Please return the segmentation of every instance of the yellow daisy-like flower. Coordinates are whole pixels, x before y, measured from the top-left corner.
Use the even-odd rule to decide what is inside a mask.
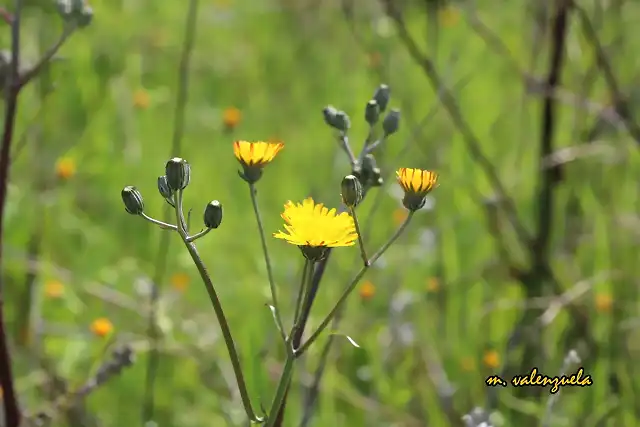
[[[105,318],[98,318],[92,322],[90,328],[93,333],[97,336],[104,337],[110,334],[113,330],[113,325],[109,319]]]
[[[350,246],[354,245],[357,239],[357,235],[354,220],[347,212],[337,214],[336,209],[329,209],[320,203],[316,204],[310,196],[301,203],[294,204],[290,201],[285,204],[283,212],[281,216],[285,222],[284,228],[286,232],[280,231],[272,235],[276,238],[282,239],[291,244],[298,246],[306,258],[312,261],[322,260],[326,255],[328,248]]]
[[[231,130],[235,128],[240,123],[242,116],[241,112],[238,108],[232,107],[228,107],[223,112],[223,124],[227,130]]]
[[[273,161],[279,152],[284,148],[284,144],[280,142],[275,143],[259,141],[260,142],[235,141],[233,145],[234,155],[243,167],[244,171],[240,176],[250,183],[254,183],[261,177],[262,169],[268,164]]]
[[[409,168],[400,168],[396,173],[398,182],[404,191],[405,195],[403,199],[403,205],[411,211],[416,211],[424,206],[427,194],[433,190],[437,186],[438,176],[436,172],[426,170]]]
[[[58,159],[55,165],[55,171],[58,178],[65,181],[71,179],[76,173],[76,163],[74,159],[70,157],[63,157]]]
[[[44,291],[46,296],[53,299],[59,298],[63,295],[64,291],[64,287],[63,283],[58,280],[49,280],[45,282]]]

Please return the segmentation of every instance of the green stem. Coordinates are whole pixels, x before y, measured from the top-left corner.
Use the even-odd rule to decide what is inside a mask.
[[[367,256],[362,236],[361,235],[360,228],[355,209],[354,207],[350,207],[350,212],[353,219],[356,231],[358,238],[358,242],[361,254],[361,256],[365,266],[368,266],[370,263]]]
[[[268,415],[267,421],[264,427],[274,427],[278,419],[278,415],[286,397],[288,388],[293,374],[294,363],[296,356],[292,346],[292,342],[297,334],[297,331],[300,326],[297,314],[294,319],[294,323],[288,338],[286,340],[285,344],[287,355],[283,369]],[[306,295],[306,290],[308,287],[312,275],[307,272],[313,272],[314,263],[305,258],[305,262],[302,275],[298,300],[298,306],[303,299],[300,295]]]
[[[305,258],[305,262],[302,271],[302,275],[301,284],[299,288],[296,300],[293,321],[294,327],[298,322],[300,313],[302,306],[302,302],[305,294],[305,290],[307,281],[308,272],[310,264],[311,264],[309,260]]]
[[[204,236],[209,233],[212,229],[211,228],[207,228],[193,235],[188,237],[188,241],[191,242],[193,242],[198,239]]]
[[[169,224],[159,220],[153,219],[155,218],[150,217],[144,213],[141,213],[140,216],[146,220],[154,224],[159,226],[164,229],[178,230],[177,229],[176,225]]]
[[[175,209],[177,223],[183,226],[178,227],[178,231],[204,283],[209,296],[221,330],[230,358],[241,398],[245,411],[250,420],[257,423],[262,423],[264,419],[257,416],[253,409],[244,377],[240,361],[230,329],[220,301],[206,268],[194,244],[189,242],[187,233],[184,226],[184,220],[182,210],[182,190],[177,195],[177,201]]]
[[[404,231],[412,219],[414,212],[410,212],[405,220],[391,237],[373,256],[368,263],[363,266],[353,279],[333,308],[305,343],[295,350],[295,357],[300,357],[321,334],[325,330],[359,282],[371,265],[373,265],[384,253],[400,236]]]
[[[281,337],[284,343],[288,340],[284,333],[284,329],[280,313],[277,296],[277,290],[276,288],[265,236],[263,222],[259,210],[257,202],[257,190],[254,183],[249,183],[249,187],[252,204],[258,227],[267,273],[272,301],[274,319],[275,319],[277,328],[280,332]]]

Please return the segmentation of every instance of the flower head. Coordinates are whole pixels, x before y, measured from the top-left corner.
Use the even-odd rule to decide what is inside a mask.
[[[113,325],[109,319],[105,318],[98,318],[92,322],[90,328],[93,333],[97,336],[104,337],[110,334],[113,330]]]
[[[365,281],[360,287],[359,291],[359,295],[362,300],[366,301],[371,299],[375,295],[376,291],[375,285],[371,282],[369,281]]]
[[[74,159],[70,157],[63,157],[58,159],[55,165],[55,171],[58,178],[62,180],[67,180],[72,178],[76,173],[76,163]]]
[[[295,204],[290,201],[285,204],[283,213],[281,215],[285,222],[284,228],[286,232],[280,231],[273,234],[275,238],[282,239],[293,245],[299,246],[305,257],[313,261],[319,261],[326,256],[327,248],[335,247],[352,246],[357,239],[357,235],[353,218],[346,212],[337,214],[336,209],[329,209],[322,204],[316,204],[311,197],[300,203]]]
[[[229,107],[224,110],[223,115],[223,124],[227,130],[231,130],[235,128],[240,123],[242,115],[240,109],[233,107]]]
[[[150,98],[149,93],[143,89],[139,89],[134,92],[133,97],[133,103],[134,107],[141,110],[145,110],[149,107],[150,103]]]
[[[595,304],[596,310],[600,313],[605,313],[610,312],[613,305],[613,299],[610,294],[606,293],[599,293],[595,295]]]
[[[426,195],[437,186],[438,176],[436,172],[421,169],[401,168],[396,173],[398,182],[404,191],[403,205],[412,212],[424,207]]]
[[[243,167],[244,171],[241,175],[247,182],[254,183],[261,177],[262,168],[274,160],[277,155],[284,146],[284,144],[280,142],[275,143],[259,141],[260,142],[235,141],[233,145],[234,155]]]
[[[484,353],[483,358],[483,363],[487,368],[492,369],[496,369],[500,364],[500,357],[497,351],[492,349],[489,349]]]
[[[176,273],[171,276],[170,281],[173,288],[180,292],[185,291],[188,286],[190,282],[190,278],[188,274],[184,273]]]
[[[64,291],[64,287],[63,283],[58,280],[49,280],[45,282],[44,291],[46,296],[50,298],[59,298],[63,295]]]
[[[437,292],[440,288],[440,282],[438,278],[436,277],[430,277],[427,281],[427,290],[430,292]]]

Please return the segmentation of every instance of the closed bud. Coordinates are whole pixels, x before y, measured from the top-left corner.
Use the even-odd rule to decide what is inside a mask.
[[[400,116],[400,111],[397,109],[391,109],[385,117],[383,121],[383,125],[382,126],[386,137],[395,133],[396,133],[399,128]]]
[[[126,212],[133,215],[138,215],[142,213],[144,209],[144,205],[143,198],[140,192],[133,186],[127,186],[122,190],[121,194],[123,202],[124,203]]]
[[[330,126],[334,127],[335,119],[335,117],[338,111],[332,106],[330,105],[323,109],[323,115],[325,123]]]
[[[367,104],[365,108],[365,119],[367,123],[371,126],[373,126],[377,123],[379,118],[380,110],[379,106],[376,100],[372,99]]]
[[[352,208],[356,206],[362,201],[363,195],[363,190],[362,185],[357,177],[353,175],[348,175],[343,178],[341,184],[342,196],[342,200],[345,206]]]
[[[334,121],[333,127],[342,132],[346,132],[349,130],[350,126],[350,120],[348,116],[345,112],[342,111],[338,111],[335,116]]]
[[[168,185],[171,190],[176,191],[182,190],[186,188],[190,181],[190,166],[188,162],[181,158],[175,157],[168,161],[165,168],[166,176]]]
[[[77,19],[78,26],[81,28],[88,26],[92,22],[94,13],[92,8],[90,6],[86,5],[87,6],[84,6],[82,10],[78,16]]]
[[[222,206],[219,201],[213,200],[207,204],[204,213],[204,223],[207,228],[211,229],[215,229],[219,227],[222,221],[223,213]]]
[[[384,112],[386,109],[390,100],[390,90],[389,86],[385,84],[381,84],[376,90],[373,96],[373,98],[377,103],[381,112]]]
[[[171,189],[168,184],[167,178],[164,174],[163,176],[158,177],[158,183],[157,181],[158,190],[160,194],[163,198],[168,199],[172,197],[173,193]]]

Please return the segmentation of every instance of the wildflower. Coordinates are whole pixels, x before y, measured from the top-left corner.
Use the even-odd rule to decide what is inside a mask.
[[[243,167],[244,172],[240,175],[249,183],[255,183],[261,176],[263,167],[272,162],[284,145],[283,143],[254,142],[240,141],[235,141],[233,147],[234,155]]]
[[[52,298],[58,298],[62,296],[64,292],[64,287],[63,283],[58,280],[49,280],[45,282],[44,290],[47,297]]]
[[[360,286],[359,293],[359,294],[362,300],[369,300],[375,295],[376,289],[372,282],[368,281],[366,281]]]
[[[451,27],[455,25],[459,22],[460,16],[460,12],[458,8],[451,6],[449,6],[444,8],[439,11],[439,20],[443,27]]]
[[[224,110],[223,115],[223,124],[227,130],[232,130],[237,127],[241,120],[241,111],[237,108],[233,107],[229,107]]]
[[[393,212],[393,221],[396,226],[400,226],[406,219],[408,215],[408,213],[406,209],[398,208]]]
[[[133,97],[133,103],[134,107],[141,110],[145,110],[149,107],[150,103],[150,97],[147,91],[143,89],[139,89],[134,92]]]
[[[438,176],[436,172],[421,169],[401,168],[396,173],[398,182],[404,191],[403,205],[410,211],[415,211],[422,208],[425,204],[427,194],[435,188],[437,184]]]
[[[91,323],[90,329],[95,335],[100,337],[104,337],[110,334],[113,330],[113,325],[109,319],[102,317],[104,318],[99,318],[95,320]]]
[[[63,157],[58,159],[55,165],[55,171],[58,178],[62,180],[67,180],[73,177],[76,173],[76,164],[75,160],[70,157]]]
[[[499,355],[497,351],[492,349],[488,349],[484,354],[483,359],[483,363],[487,368],[492,369],[496,369],[500,364],[500,359]]]
[[[462,370],[466,372],[470,372],[475,370],[475,360],[471,357],[468,356],[463,358],[462,359],[460,363],[461,367]]]
[[[440,288],[440,281],[435,277],[430,277],[427,281],[427,290],[430,292],[437,292]]]
[[[135,215],[140,215],[144,210],[144,203],[143,198],[141,194],[137,188],[133,186],[126,186],[121,192],[121,196],[125,207],[125,211],[130,214]]]
[[[207,204],[204,213],[204,223],[207,228],[215,229],[219,227],[221,223],[223,214],[222,206],[218,200],[214,200]]]
[[[188,286],[190,282],[190,276],[185,273],[175,273],[170,277],[170,282],[174,289],[181,292],[185,291]]]
[[[310,196],[301,203],[294,204],[291,200],[285,204],[284,211],[281,215],[285,222],[285,232],[280,231],[272,235],[276,238],[282,239],[291,244],[298,246],[306,258],[312,261],[319,261],[326,256],[327,248],[350,246],[354,245],[357,239],[357,235],[353,218],[346,212],[337,214],[335,209],[329,209],[322,204],[316,204]]]
[[[600,313],[607,313],[611,311],[613,304],[613,299],[611,295],[607,293],[599,293],[595,295],[595,304],[596,310]]]

